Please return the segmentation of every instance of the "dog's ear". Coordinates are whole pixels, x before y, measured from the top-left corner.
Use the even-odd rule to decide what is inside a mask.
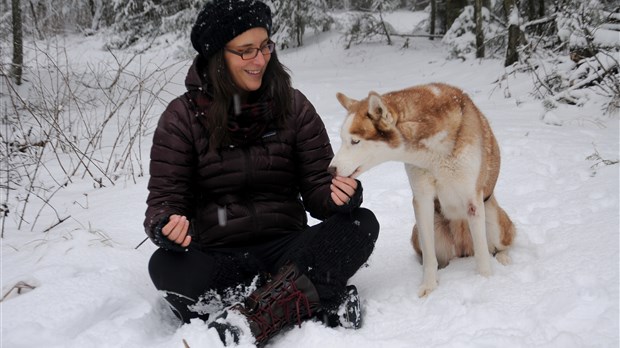
[[[357,103],[358,103],[358,101],[350,98],[345,95],[341,93],[337,93],[336,96],[341,105],[348,111],[350,111],[353,105]]]
[[[388,126],[393,123],[393,118],[389,110],[383,100],[381,96],[377,92],[371,91],[368,97],[368,113],[369,117],[375,121],[381,121],[384,125]]]

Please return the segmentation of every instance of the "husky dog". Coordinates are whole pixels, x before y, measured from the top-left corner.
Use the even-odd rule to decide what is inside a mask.
[[[487,120],[466,94],[457,87],[436,83],[413,87],[380,95],[372,90],[364,100],[354,100],[338,92],[337,98],[348,113],[341,130],[342,145],[331,162],[329,170],[335,174],[354,178],[375,166],[387,161],[403,161],[413,194],[413,205],[416,223],[413,228],[411,240],[414,248],[422,258],[423,280],[418,293],[421,298],[437,288],[437,267],[444,267],[455,257],[475,256],[478,272],[486,277],[492,274],[490,252],[503,265],[511,262],[507,249],[512,243],[516,233],[514,225],[506,213],[498,204],[493,191],[499,174],[500,162],[499,147]]]

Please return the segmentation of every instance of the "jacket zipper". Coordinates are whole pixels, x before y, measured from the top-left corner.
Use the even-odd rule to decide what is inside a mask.
[[[248,208],[252,222],[252,226],[254,226],[252,233],[253,237],[261,230],[260,222],[257,216],[256,208],[253,199],[252,195],[247,196]],[[243,150],[245,165],[246,169],[245,174],[245,187],[249,189],[252,178],[252,173],[253,169],[251,166],[251,160],[250,151],[248,147],[244,147]]]

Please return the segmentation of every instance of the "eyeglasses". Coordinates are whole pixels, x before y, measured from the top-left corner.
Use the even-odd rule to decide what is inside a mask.
[[[226,48],[226,46],[224,49],[229,52],[236,55],[240,56],[244,60],[249,60],[253,59],[257,56],[259,51],[264,55],[262,56],[270,55],[275,49],[275,42],[269,42],[263,46],[259,48],[248,48],[240,52]]]

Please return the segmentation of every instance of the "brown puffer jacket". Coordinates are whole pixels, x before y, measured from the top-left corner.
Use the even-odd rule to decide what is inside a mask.
[[[243,246],[269,240],[282,235],[303,231],[307,224],[306,210],[314,217],[322,220],[330,215],[330,190],[331,176],[326,170],[333,156],[333,152],[323,123],[313,106],[302,93],[296,90],[294,94],[294,114],[287,118],[285,126],[264,135],[261,140],[249,146],[228,148],[217,151],[208,151],[208,131],[199,119],[205,115],[196,115],[185,95],[173,100],[162,115],[154,134],[151,155],[148,206],[144,223],[146,232],[152,240],[152,232],[162,219],[172,214],[186,215],[191,221],[190,226],[194,244],[202,248]],[[186,78],[187,90],[196,90],[201,84],[194,63]],[[227,218],[218,220],[218,208]]]

